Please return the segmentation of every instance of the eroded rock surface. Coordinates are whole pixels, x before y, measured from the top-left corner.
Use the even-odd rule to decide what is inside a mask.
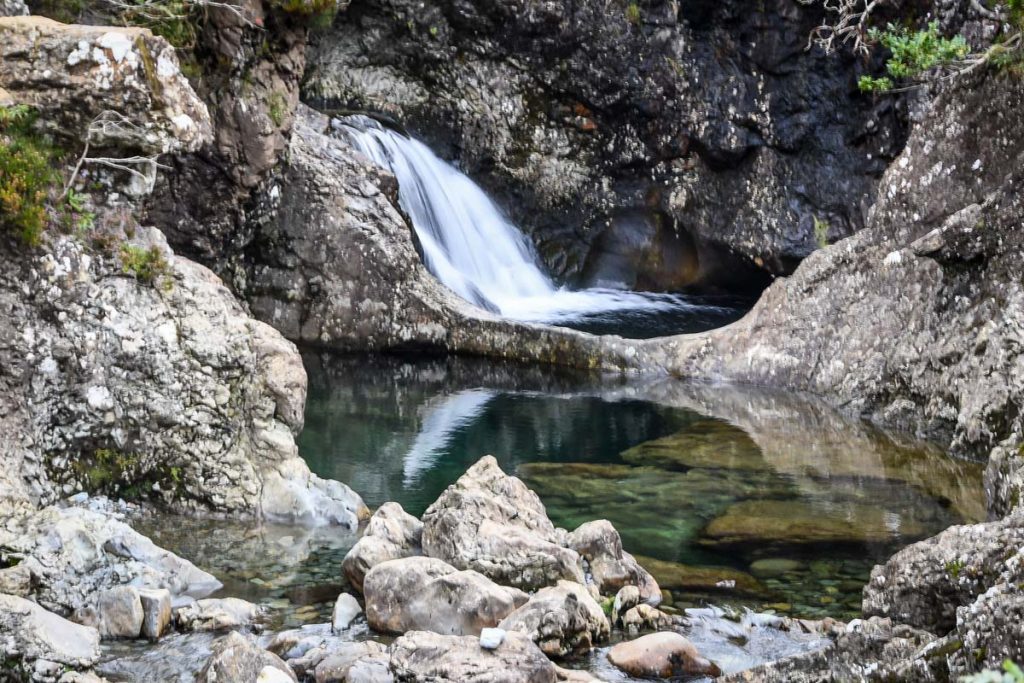
[[[559,581],[556,585],[540,589],[523,605],[503,619],[498,625],[502,630],[526,633],[549,657],[561,657],[573,653],[584,653],[607,638],[610,632],[608,620],[600,606],[582,585],[566,581]]]
[[[89,668],[97,662],[100,655],[99,634],[95,628],[76,624],[42,608],[36,603],[14,596],[0,594],[0,652],[4,657],[4,666],[25,666],[27,677],[32,674],[32,662],[42,661],[58,664],[58,672],[62,667],[79,668]]]
[[[617,644],[608,651],[608,659],[613,665],[632,676],[648,678],[665,678],[691,676],[704,676],[717,677],[722,673],[717,665],[700,655],[695,646],[681,634],[673,632],[660,632]]]
[[[431,505],[423,515],[423,549],[428,556],[442,559],[456,567],[476,570],[499,583],[529,590],[551,585],[562,578],[582,584],[584,580],[578,553],[560,545],[565,533],[555,529],[538,497],[518,479],[504,474],[492,456],[486,456],[472,466]]]
[[[357,590],[362,591],[363,581],[367,572],[381,562],[421,554],[422,523],[416,518],[405,512],[398,503],[389,502],[382,505],[373,513],[361,537],[345,556],[342,565],[345,575]]]
[[[214,642],[212,654],[203,668],[196,676],[196,680],[205,683],[239,683],[255,681],[265,667],[271,667],[279,671],[290,681],[297,681],[295,675],[279,657],[261,647],[250,638],[234,631]]]
[[[527,596],[520,591],[498,585],[483,575],[473,570],[458,570],[441,560],[425,557],[410,557],[380,563],[368,572],[363,585],[368,623],[374,629],[385,633],[400,634],[407,631],[428,630],[447,635],[478,635],[483,628],[493,627],[527,600]]]
[[[412,631],[395,640],[389,651],[389,666],[397,682],[404,683],[552,683],[556,680],[556,667],[526,635],[509,632],[501,645],[492,650],[480,648],[478,637],[442,635],[423,631]]]

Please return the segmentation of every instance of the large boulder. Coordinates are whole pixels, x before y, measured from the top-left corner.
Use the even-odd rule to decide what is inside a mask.
[[[95,628],[76,624],[46,610],[34,602],[18,597],[0,594],[0,651],[3,655],[5,667],[18,663],[28,671],[37,659],[71,668],[87,668],[93,666],[100,658],[100,636]]]
[[[867,616],[881,616],[941,635],[946,634],[957,626],[958,609],[968,605],[1000,581],[1000,575],[1007,570],[1008,552],[1024,545],[1024,518],[1016,514],[1001,521],[965,526],[952,527],[932,538],[911,545],[898,552],[884,564],[874,567],[869,583],[864,588],[863,612]]]
[[[134,639],[139,637],[141,633],[145,614],[138,589],[131,586],[119,586],[101,592],[96,598],[95,608],[98,619],[98,626],[101,636],[107,638],[127,638]]]
[[[567,545],[578,553],[586,563],[585,567],[594,581],[602,595],[615,594],[624,586],[629,585],[638,587],[641,599],[652,605],[657,605],[661,599],[661,591],[657,582],[652,575],[639,565],[632,555],[623,550],[621,538],[614,526],[607,520],[597,520],[582,525],[569,534]]]
[[[260,647],[252,638],[244,636],[236,632],[232,632],[214,642],[211,655],[203,667],[196,676],[196,681],[204,683],[250,683],[255,682],[265,667],[270,667],[279,671],[291,681],[297,681],[296,676],[286,664],[276,655]]]
[[[717,665],[702,656],[691,642],[680,634],[668,631],[650,634],[631,641],[622,642],[611,648],[608,653],[608,659],[613,665],[632,676],[647,678],[667,678],[705,676],[715,677],[721,675],[721,671]]]
[[[427,509],[423,516],[423,550],[429,556],[439,558],[459,568],[474,569],[500,583],[529,590],[551,585],[562,579],[585,584],[579,554],[561,545],[566,533],[555,529],[538,497],[520,479],[504,474],[493,456],[486,456],[472,466]]]
[[[395,640],[389,651],[391,671],[398,683],[555,683],[557,669],[527,636],[517,633],[509,633],[498,647],[493,649],[481,649],[478,638],[471,636],[451,636],[422,631],[413,631]]]
[[[377,631],[398,634],[413,630],[428,630],[448,635],[478,635],[483,628],[494,627],[527,599],[521,591],[500,586],[478,572],[470,570],[460,571],[440,560],[424,557],[410,557],[384,562],[377,565],[367,574],[363,585],[367,622]]]
[[[41,122],[55,133],[78,142],[86,139],[90,124],[101,115],[118,115],[104,126],[95,126],[90,141],[95,148],[125,148],[148,154],[196,150],[212,138],[211,120],[205,104],[197,97],[179,67],[175,49],[164,39],[142,28],[67,25],[39,16],[0,17],[0,84],[17,103],[31,105],[41,112]]]
[[[94,596],[128,582],[143,588],[164,588],[174,595],[209,593],[219,588],[220,582],[188,561],[155,545],[151,540],[106,513],[78,508],[63,508],[48,507],[40,510],[19,508],[17,513],[7,515],[0,529],[0,548],[6,555],[22,559],[19,565],[31,573],[31,596],[47,609],[66,615],[80,608],[94,606]]]
[[[389,502],[382,505],[374,512],[361,537],[346,555],[342,563],[343,571],[348,579],[357,590],[362,591],[363,581],[367,572],[381,562],[421,554],[422,523],[416,518],[406,513],[398,503]]]
[[[601,607],[582,585],[566,581],[559,581],[556,585],[540,589],[523,605],[502,620],[498,625],[501,630],[523,632],[536,643],[547,656],[561,657],[574,653],[583,653],[608,638],[610,631],[608,620]]]

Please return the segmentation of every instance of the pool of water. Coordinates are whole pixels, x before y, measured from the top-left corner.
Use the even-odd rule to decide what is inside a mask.
[[[417,516],[480,456],[491,454],[540,494],[554,523],[570,529],[598,517],[610,519],[622,535],[625,548],[638,556],[669,592],[676,607],[731,603],[798,616],[851,618],[859,611],[860,594],[871,568],[902,546],[956,524],[984,519],[980,464],[949,458],[932,445],[880,432],[808,398],[751,389],[689,384],[668,380],[641,383],[534,368],[443,358],[412,361],[393,357],[343,358],[306,354],[310,385],[300,451],[316,474],[347,482],[373,507],[393,499]]]

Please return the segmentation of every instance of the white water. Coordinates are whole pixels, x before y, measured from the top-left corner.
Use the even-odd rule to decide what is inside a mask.
[[[390,129],[367,117],[353,115],[338,123],[357,148],[378,165],[391,170],[398,179],[400,204],[410,217],[422,246],[426,266],[443,284],[468,301],[512,319],[548,323],[569,322],[598,314],[619,311],[709,310],[709,306],[696,306],[677,295],[633,292],[596,288],[574,291],[557,287],[538,265],[536,257],[522,232],[504,217],[500,210],[472,180],[438,157],[423,143]]]

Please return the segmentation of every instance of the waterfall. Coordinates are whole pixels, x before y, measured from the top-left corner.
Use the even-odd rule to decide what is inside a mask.
[[[574,291],[558,287],[539,267],[537,257],[525,236],[469,177],[435,155],[425,144],[363,116],[349,116],[334,123],[366,157],[395,174],[399,183],[399,202],[409,216],[422,246],[425,265],[445,286],[472,303],[515,320],[550,323],[565,323],[611,312],[649,312],[712,308],[690,304],[683,297],[669,294],[630,292],[601,288]]]

